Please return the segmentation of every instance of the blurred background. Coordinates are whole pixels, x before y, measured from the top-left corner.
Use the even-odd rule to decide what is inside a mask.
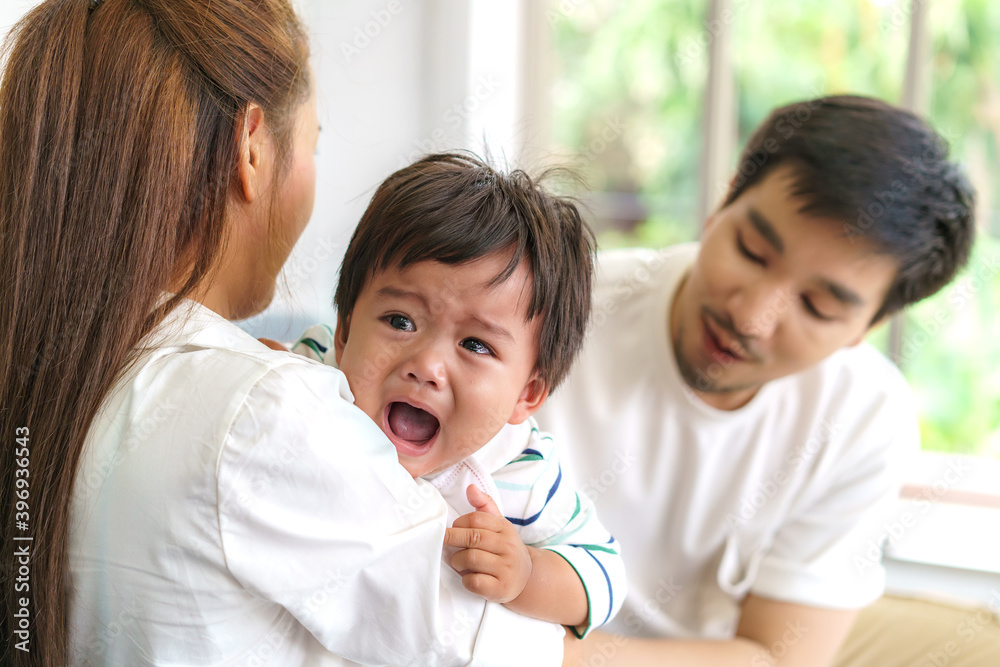
[[[924,449],[1000,458],[1000,208],[992,186],[1000,182],[1000,3],[989,0],[621,0],[295,0],[311,31],[323,129],[317,154],[319,182],[314,216],[284,272],[282,293],[266,313],[242,324],[252,333],[293,340],[307,324],[334,319],[331,301],[337,269],[351,231],[380,180],[426,152],[456,148],[489,149],[498,163],[535,170],[560,163],[582,172],[588,186],[580,193],[603,248],[630,245],[659,246],[697,239],[702,221],[723,194],[746,136],[774,106],[827,93],[860,93],[899,103],[928,117],[964,165],[979,193],[979,240],[973,261],[960,280],[932,299],[911,308],[890,336],[887,326],[872,334],[872,341],[892,356],[911,382],[919,402]],[[2,0],[0,27],[6,30],[35,0]]]

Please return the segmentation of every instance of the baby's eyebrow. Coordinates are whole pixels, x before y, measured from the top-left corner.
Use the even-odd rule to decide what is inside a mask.
[[[478,317],[473,317],[472,320],[478,325],[483,328],[492,335],[506,340],[511,343],[515,343],[514,336],[507,329],[499,325],[489,322]]]
[[[425,296],[419,293],[401,289],[394,287],[388,286],[377,290],[376,295],[382,297],[413,299],[420,301],[425,308],[429,308],[429,304]]]

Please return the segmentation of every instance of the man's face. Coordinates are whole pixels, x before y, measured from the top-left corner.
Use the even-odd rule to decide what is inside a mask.
[[[862,341],[896,274],[897,262],[891,257],[874,253],[864,239],[846,237],[841,221],[806,216],[799,211],[805,202],[792,194],[792,165],[779,167],[708,220],[698,258],[680,288],[669,315],[675,355],[685,381],[706,403],[722,409],[734,409],[746,403],[764,383],[808,368],[839,349]]]
[[[535,372],[541,318],[525,319],[533,280],[525,262],[503,283],[490,285],[507,264],[509,256],[502,252],[457,266],[423,260],[404,269],[390,268],[375,275],[363,289],[348,320],[337,323],[336,358],[355,397],[355,403],[379,425],[396,448],[400,462],[415,477],[440,471],[471,455],[493,438],[506,423],[519,423],[535,412],[547,395],[547,389]]]

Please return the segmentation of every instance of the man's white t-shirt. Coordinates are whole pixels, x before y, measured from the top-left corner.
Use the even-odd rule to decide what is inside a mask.
[[[919,438],[911,395],[899,371],[868,344],[842,349],[809,370],[766,383],[749,403],[734,411],[715,410],[696,397],[679,376],[667,321],[676,291],[696,256],[698,245],[690,244],[659,251],[632,250],[604,253],[599,257],[592,326],[579,361],[537,417],[542,427],[556,435],[572,480],[593,499],[607,528],[621,540],[630,586],[625,606],[608,630],[636,636],[726,638],[734,636],[741,601],[747,594],[823,608],[859,608],[873,601],[883,591],[884,573],[879,561],[883,516],[897,495],[900,459],[918,448]]]

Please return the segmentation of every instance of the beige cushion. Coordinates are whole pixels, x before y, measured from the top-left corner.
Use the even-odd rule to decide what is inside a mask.
[[[1000,624],[996,615],[986,608],[962,608],[930,601],[888,597],[884,597],[860,613],[834,664],[835,667],[972,667],[1000,667]]]

